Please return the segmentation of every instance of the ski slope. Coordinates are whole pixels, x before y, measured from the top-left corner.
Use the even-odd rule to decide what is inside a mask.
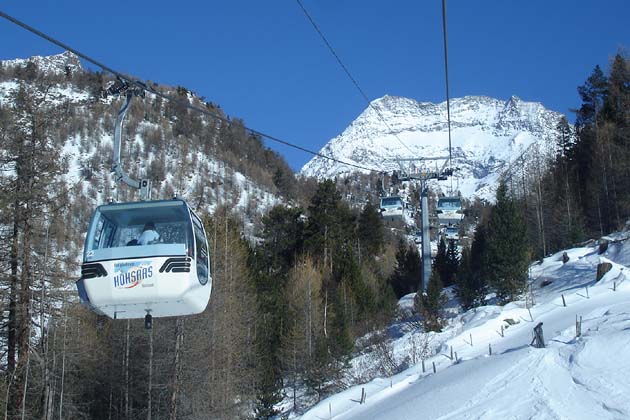
[[[322,401],[303,415],[302,419],[542,419],[630,419],[630,282],[628,278],[630,259],[630,240],[626,241],[628,233],[615,235],[607,251],[600,256],[596,244],[566,251],[570,259],[565,265],[560,252],[531,267],[532,289],[535,303],[531,310],[531,319],[524,300],[502,306],[485,306],[454,316],[446,329],[431,339],[438,353],[425,360],[426,373],[419,363],[390,378],[377,378],[366,384],[353,387]],[[542,349],[531,347],[532,328],[542,321],[547,348]],[[413,330],[394,342],[395,353],[404,354],[411,334],[422,334]],[[614,266],[599,282],[595,281],[597,264],[606,261]],[[576,315],[582,318],[582,337],[576,338]],[[451,346],[459,361],[449,359]],[[366,394],[365,403],[359,404],[363,388]],[[543,280],[552,282],[544,287],[539,286]],[[432,362],[436,365],[437,373],[433,373]],[[501,338],[501,325],[505,334]],[[567,306],[563,305],[562,294]]]

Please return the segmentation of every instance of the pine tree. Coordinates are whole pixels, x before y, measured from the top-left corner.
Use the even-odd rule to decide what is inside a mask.
[[[257,346],[260,357],[259,365],[262,375],[258,388],[256,410],[257,418],[267,418],[275,413],[275,406],[282,398],[282,390],[281,353],[286,346],[295,325],[291,321],[288,308],[293,302],[286,299],[286,288],[292,289],[289,273],[298,261],[298,257],[303,250],[303,234],[304,228],[301,209],[277,205],[263,219],[262,244],[258,246],[250,253],[249,264],[252,274],[253,281],[256,286],[258,306]]]
[[[608,230],[610,221],[607,212],[608,208],[607,201],[606,158],[598,134],[601,120],[600,116],[608,91],[608,81],[600,67],[596,66],[584,85],[577,88],[582,100],[582,105],[576,114],[576,130],[578,139],[571,151],[571,158],[575,164],[575,172],[578,176],[577,183],[581,209],[586,218],[586,226],[596,227],[591,232],[602,235]]]
[[[299,208],[291,208],[279,205],[272,208],[267,215],[263,217],[263,234],[262,232],[263,243],[259,250],[263,255],[269,273],[273,275],[281,273],[287,274],[299,254],[303,252],[303,247],[304,225],[301,219],[303,211]]]
[[[583,230],[581,212],[575,192],[577,190],[575,168],[571,153],[571,149],[575,146],[570,127],[566,118],[562,117],[557,127],[559,134],[557,141],[557,150],[555,162],[546,175],[548,181],[542,183],[550,186],[555,190],[548,194],[549,200],[558,214],[555,225],[562,227],[555,235],[550,235],[552,242],[557,242],[551,246],[553,251],[558,250],[571,245],[582,239]]]
[[[602,113],[602,117],[607,121],[614,123],[618,129],[618,140],[627,139],[628,134],[627,129],[630,128],[630,58],[625,58],[620,54],[616,54],[612,62],[608,83],[607,96],[604,101]]]
[[[580,129],[592,127],[597,121],[597,117],[599,112],[603,107],[608,88],[608,81],[600,67],[596,65],[592,73],[589,77],[584,85],[578,87],[578,92],[583,102],[581,107],[577,112],[576,126]]]
[[[418,295],[417,304],[418,310],[422,317],[422,320],[425,331],[433,331],[440,332],[444,324],[443,313],[443,309],[446,302],[446,297],[443,293],[443,284],[439,272],[434,267],[426,292]]]
[[[460,304],[465,311],[475,306],[475,295],[473,283],[473,273],[471,267],[471,262],[470,249],[466,247],[462,251],[462,255],[459,270],[457,274],[457,286],[456,291]]]
[[[459,268],[460,260],[455,242],[456,241],[450,240],[449,241],[445,259],[444,268],[444,273],[443,275],[445,288],[454,284],[455,284],[456,278],[457,273]]]
[[[379,254],[384,245],[384,240],[383,221],[376,207],[370,201],[364,208],[359,216],[358,225],[358,230],[357,234],[359,242],[359,250],[361,258],[366,257],[372,257]]]
[[[405,275],[406,279],[405,283],[407,286],[407,293],[412,293],[418,290],[420,286],[420,282],[422,275],[422,263],[420,255],[416,246],[414,245],[409,245],[404,267],[405,267]]]
[[[389,280],[389,282],[395,294],[398,299],[410,293],[416,292],[419,286],[422,270],[420,257],[415,247],[407,245],[401,238],[398,246],[396,256],[396,266]]]
[[[485,304],[485,298],[487,294],[488,288],[487,280],[488,276],[489,265],[487,262],[486,250],[487,242],[487,225],[484,223],[480,223],[476,229],[471,246],[470,253],[471,286],[475,300],[480,305]]]
[[[433,268],[439,273],[441,278],[446,278],[447,273],[447,269],[446,262],[447,258],[446,256],[447,248],[446,243],[444,238],[441,234],[438,244],[436,256],[433,260]]]
[[[326,267],[332,271],[333,267],[333,255],[347,242],[354,243],[354,223],[350,212],[346,204],[342,202],[341,196],[337,190],[335,183],[331,180],[326,180],[318,184],[316,192],[312,199],[308,209],[308,222],[305,229],[305,248]]]
[[[464,309],[469,309],[473,307],[484,305],[487,292],[487,285],[485,280],[488,272],[485,260],[486,234],[486,228],[483,223],[479,223],[476,228],[471,248],[463,248],[459,270],[457,274],[457,294],[461,304]]]
[[[602,113],[603,124],[600,130],[600,135],[607,145],[608,159],[611,167],[612,175],[610,179],[611,187],[614,203],[614,215],[617,226],[621,225],[622,221],[630,215],[630,201],[628,192],[630,188],[630,134],[630,58],[624,58],[621,54],[617,54],[613,60],[610,70],[608,92]]]
[[[526,227],[520,210],[516,205],[513,199],[509,197],[505,183],[501,183],[498,188],[496,205],[493,207],[489,222],[484,255],[486,266],[484,270],[490,285],[496,293],[500,302],[505,302],[516,299],[517,295],[523,291],[527,284],[528,263],[529,259],[527,243],[524,239],[526,235]]]

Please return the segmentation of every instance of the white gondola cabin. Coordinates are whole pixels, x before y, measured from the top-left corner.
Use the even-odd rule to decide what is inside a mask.
[[[439,199],[437,205],[437,214],[438,220],[441,225],[459,224],[464,217],[462,209],[461,199],[457,197],[443,197]]]
[[[444,232],[444,236],[447,241],[452,241],[450,240],[458,241],[459,239],[459,228],[450,226],[446,228]]]
[[[81,277],[77,282],[80,297],[83,302],[96,312],[115,319],[146,318],[172,316],[188,315],[202,312],[207,306],[211,292],[212,284],[208,246],[202,222],[182,199],[107,204],[97,207],[90,224],[85,243]]]
[[[387,197],[381,198],[380,204],[380,208],[381,214],[383,218],[402,218],[403,214],[403,208],[404,206],[401,197],[397,196]]]

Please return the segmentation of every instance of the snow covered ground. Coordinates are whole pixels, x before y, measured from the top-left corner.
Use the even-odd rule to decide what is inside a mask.
[[[630,272],[630,241],[624,241],[629,235],[621,233],[609,239],[619,240],[611,244],[606,252],[599,256],[597,244],[566,250],[570,260],[564,265],[560,252],[531,267],[532,290],[534,301],[530,316],[525,299],[502,306],[486,306],[456,315],[442,333],[432,335],[429,340],[433,355],[425,360],[425,373],[420,362],[391,377],[377,378],[368,383],[350,388],[321,402],[303,415],[302,419],[620,419],[630,419]],[[396,339],[393,345],[394,353],[400,356],[410,351],[409,343],[422,334],[414,328]],[[542,321],[547,348],[542,349],[531,347],[532,328]],[[613,267],[599,282],[595,281],[597,265],[601,262],[611,262]],[[576,339],[576,316],[582,318],[582,336]],[[450,360],[451,345],[458,360]],[[366,396],[364,404],[359,404],[363,389]],[[402,303],[408,306],[410,301],[408,296]],[[433,362],[438,373],[433,373]]]

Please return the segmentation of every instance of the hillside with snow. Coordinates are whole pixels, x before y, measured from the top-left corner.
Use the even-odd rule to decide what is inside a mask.
[[[23,67],[27,72],[28,66],[31,66],[39,72],[49,75],[64,75],[83,70],[79,57],[73,53],[68,51],[56,55],[48,56],[34,56],[27,58],[18,58],[10,60],[1,61],[3,67],[8,68],[16,68]]]
[[[498,177],[517,157],[534,149],[543,156],[552,156],[558,135],[557,126],[563,116],[559,113],[546,109],[541,103],[527,102],[513,96],[506,101],[480,96],[468,96],[451,100],[451,135],[453,167],[458,168],[454,182],[464,197],[470,198],[476,196],[492,200]],[[441,157],[448,156],[448,134],[446,102],[437,104],[399,97],[385,96],[375,100],[338,136],[332,139],[320,150],[320,154],[378,171],[400,170],[397,159]],[[302,168],[301,174],[321,178],[331,178],[354,169],[345,165],[316,156]],[[424,164],[430,171],[444,162],[430,161]],[[404,168],[412,172],[425,168],[418,166]]]
[[[611,242],[603,254],[595,241],[582,247],[567,250],[568,261],[563,264],[561,251],[530,267],[533,303],[531,297],[502,306],[489,305],[454,315],[442,333],[425,334],[409,323],[401,322],[395,330],[404,332],[393,337],[391,343],[393,357],[398,360],[417,359],[415,343],[425,343],[428,353],[425,357],[425,371],[419,359],[401,372],[389,377],[378,377],[362,385],[352,387],[321,402],[303,415],[300,419],[386,419],[390,420],[431,419],[630,419],[630,291],[630,233],[624,232],[605,239]],[[546,348],[531,347],[533,328],[542,321]],[[608,261],[613,267],[600,281],[596,281],[597,265]],[[365,368],[370,354],[363,354],[353,360],[354,369]],[[581,335],[576,338],[576,320],[581,319]],[[403,306],[408,306],[410,301],[409,296],[401,301]],[[360,403],[363,390],[365,394],[364,403]]]
[[[273,165],[283,161],[274,152],[264,151],[272,157],[266,161],[236,165],[242,160],[224,138],[251,140],[241,131],[218,120],[193,114],[152,94],[133,99],[123,127],[122,159],[124,171],[136,179],[147,177],[153,181],[152,199],[169,198],[175,195],[185,199],[200,212],[211,213],[222,205],[242,215],[249,234],[255,221],[259,220],[268,209],[280,202],[279,190],[269,181],[272,176],[265,171],[274,171]],[[72,223],[86,225],[85,214],[112,197],[116,201],[134,200],[137,195],[135,191],[116,182],[112,173],[114,121],[122,103],[122,97],[101,97],[103,90],[113,82],[108,76],[91,72],[83,68],[78,57],[69,51],[55,55],[0,61],[0,107],[11,110],[21,92],[26,92],[41,101],[42,112],[64,112],[64,118],[49,126],[48,134],[61,154],[66,170],[62,176],[64,184],[68,186],[71,207],[88,206],[86,210],[75,210],[82,217]],[[158,87],[163,92],[223,116],[221,109],[183,88]],[[286,173],[291,172],[285,162],[281,169]],[[253,149],[265,147],[260,144],[247,145]]]

